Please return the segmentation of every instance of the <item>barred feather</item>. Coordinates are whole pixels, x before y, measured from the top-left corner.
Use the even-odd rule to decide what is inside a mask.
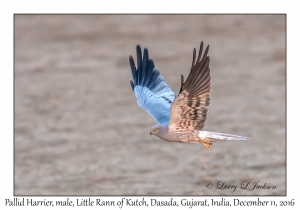
[[[185,82],[183,80],[183,75],[181,78],[181,86],[180,91],[173,103],[171,107],[171,114],[169,127],[176,131],[195,130],[202,130],[207,116],[207,107],[210,103],[210,81],[211,77],[209,64],[210,60],[209,56],[207,56],[209,48],[208,45],[202,57],[203,46],[203,42],[201,42],[200,48],[197,60],[195,63],[196,53],[196,49],[194,49],[193,54],[193,60],[191,69],[190,73]]]

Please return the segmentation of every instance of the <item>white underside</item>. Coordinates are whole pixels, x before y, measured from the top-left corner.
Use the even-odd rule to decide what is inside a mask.
[[[207,132],[205,131],[199,131],[199,134],[198,135],[201,140],[204,140],[207,136]]]
[[[242,136],[235,135],[231,134],[221,133],[215,132],[203,131],[199,131],[199,133],[198,135],[201,140],[205,141],[210,140],[208,141],[215,140],[250,140],[250,138]]]

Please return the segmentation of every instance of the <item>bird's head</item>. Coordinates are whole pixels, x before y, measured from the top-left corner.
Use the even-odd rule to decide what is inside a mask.
[[[158,125],[153,126],[150,130],[150,135],[154,134],[155,135],[159,132],[160,126]]]

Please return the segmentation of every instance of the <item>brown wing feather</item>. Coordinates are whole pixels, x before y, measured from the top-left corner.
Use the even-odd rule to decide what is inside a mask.
[[[203,42],[201,42],[198,57],[195,63],[196,55],[196,49],[194,49],[193,54],[193,60],[191,70],[185,82],[183,80],[183,74],[181,77],[181,86],[180,91],[178,95],[172,104],[171,109],[169,127],[174,129],[178,131],[187,130],[202,130],[207,116],[207,107],[210,103],[210,79],[211,79],[209,66],[210,60],[209,56],[207,56],[209,48],[208,45],[202,57],[203,47]]]

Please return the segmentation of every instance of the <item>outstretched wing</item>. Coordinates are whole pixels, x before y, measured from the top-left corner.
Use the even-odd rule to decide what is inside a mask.
[[[160,124],[168,124],[170,116],[170,108],[175,96],[174,92],[168,87],[160,73],[155,67],[154,61],[148,56],[148,50],[146,47],[144,50],[144,54],[142,59],[142,53],[141,48],[138,44],[136,48],[137,58],[137,69],[132,56],[129,56],[129,61],[132,73],[133,78],[130,82],[132,88],[135,94],[137,101],[138,105],[144,109]]]
[[[169,127],[175,130],[179,131],[194,130],[202,130],[207,116],[207,107],[210,103],[210,80],[211,78],[210,73],[210,69],[209,65],[210,59],[207,55],[208,53],[209,47],[208,45],[202,57],[203,45],[202,41],[200,45],[200,49],[197,60],[195,63],[196,55],[196,49],[194,49],[193,54],[193,60],[191,70],[188,77],[184,83],[183,75],[181,75],[181,87],[178,95],[174,101],[171,108],[170,120]]]

